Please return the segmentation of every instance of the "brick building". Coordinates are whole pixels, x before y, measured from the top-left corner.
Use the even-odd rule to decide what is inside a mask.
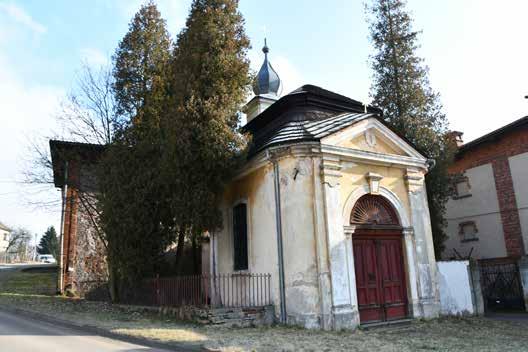
[[[100,145],[51,140],[50,147],[53,169],[54,185],[62,191],[62,210],[60,236],[61,246],[61,254],[58,260],[60,268],[59,283],[58,282],[59,291],[65,293],[69,292],[82,296],[89,294],[96,294],[98,286],[107,281],[107,271],[103,243],[94,225],[95,215],[94,208],[95,196],[94,163],[105,147]]]
[[[461,137],[462,133],[454,132],[459,147],[454,163],[450,168],[451,173],[455,175],[455,196],[447,203],[448,237],[443,255],[445,259],[460,258],[470,258],[485,261],[494,261],[513,262],[527,253],[528,247],[528,156],[528,116],[527,116],[463,145]]]

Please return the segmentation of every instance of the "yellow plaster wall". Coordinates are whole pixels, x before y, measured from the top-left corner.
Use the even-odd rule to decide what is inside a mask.
[[[312,158],[287,156],[279,159],[283,246],[286,293],[288,315],[293,319],[303,317],[317,321],[319,294],[315,242],[314,216],[313,163]],[[228,186],[223,198],[223,228],[218,235],[217,254],[218,273],[233,273],[232,207],[239,201],[248,201],[248,229],[249,273],[272,273],[274,303],[279,302],[277,248],[273,165],[269,164],[234,182]]]
[[[224,195],[222,210],[223,216],[223,227],[219,234],[218,241],[218,271],[224,273],[233,273],[233,264],[232,211],[233,206],[239,202],[247,202],[248,220],[248,237],[249,271],[257,273],[270,273],[275,274],[276,266],[275,214],[274,210],[273,171],[271,165],[267,165],[235,181],[228,186]]]
[[[369,171],[383,176],[380,185],[386,188],[395,194],[399,198],[407,212],[407,217],[410,218],[410,207],[407,188],[404,179],[406,170],[399,168],[386,166],[382,166],[363,164],[349,163],[344,165],[342,172],[342,176],[340,180],[340,200],[343,207],[344,207],[349,196],[358,188],[368,184],[365,176]]]
[[[387,142],[378,132],[373,132],[376,137],[376,144],[373,146],[368,145],[366,141],[365,135],[362,133],[354,138],[349,140],[345,140],[336,145],[343,147],[385,154],[402,155],[406,155],[403,151]]]
[[[284,258],[285,280],[287,302],[287,309],[290,320],[295,319],[294,323],[307,326],[314,326],[317,320],[316,316],[319,312],[319,291],[317,270],[314,216],[314,205],[315,197],[314,193],[313,164],[312,158],[304,157],[288,157],[280,160],[279,165],[280,171],[281,200]]]
[[[326,137],[322,141],[322,143],[332,145],[359,150],[381,153],[382,154],[388,154],[404,156],[407,155],[401,148],[395,145],[374,127],[367,128],[368,122],[375,118],[364,120],[331,135]],[[366,128],[375,135],[376,140],[376,144],[373,146],[368,145],[366,141],[365,134]]]

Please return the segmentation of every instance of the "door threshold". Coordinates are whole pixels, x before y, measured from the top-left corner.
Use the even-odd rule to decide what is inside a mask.
[[[402,318],[404,319],[400,319],[385,321],[376,322],[360,324],[360,328],[367,330],[373,328],[392,326],[411,325],[409,324],[413,321],[412,320],[411,318]]]

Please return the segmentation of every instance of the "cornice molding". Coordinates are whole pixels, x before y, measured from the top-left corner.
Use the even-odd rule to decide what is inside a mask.
[[[321,151],[323,155],[331,155],[339,157],[340,160],[345,161],[358,161],[369,164],[398,167],[403,168],[413,167],[425,170],[427,170],[427,160],[420,158],[379,153],[331,145],[321,144]]]

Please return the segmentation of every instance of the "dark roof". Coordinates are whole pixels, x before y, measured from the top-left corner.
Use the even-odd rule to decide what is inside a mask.
[[[95,144],[65,141],[53,140],[49,141],[52,161],[54,184],[57,187],[62,187],[64,184],[64,167],[66,161],[74,161],[81,160],[91,162],[95,161],[102,153],[105,149],[105,146],[100,144]]]
[[[371,106],[366,107],[363,103],[313,85],[304,85],[279,99],[264,111],[244,126],[242,130],[250,133],[253,137],[249,152],[249,157],[268,147],[276,145],[308,141],[316,141],[366,118],[373,117],[377,119],[425,157],[428,156],[403,136],[398,133],[381,118],[382,114],[381,109]]]
[[[511,123],[493,131],[472,141],[465,144],[459,147],[457,154],[459,155],[485,143],[488,143],[496,141],[501,138],[508,133],[512,132],[520,128],[528,128],[528,116],[525,116]]]
[[[300,107],[310,107],[314,110],[337,113],[348,112],[356,112],[360,113],[365,112],[365,107],[363,103],[344,96],[313,85],[304,85],[282,97],[243,127],[243,131],[253,132],[260,129],[274,120],[281,118],[284,113]],[[376,107],[368,106],[366,112],[376,113],[381,115],[382,111]]]
[[[293,142],[310,141],[316,141],[351,125],[354,123],[369,117],[374,117],[377,115],[370,113],[344,113],[318,120],[290,121],[281,126],[282,127],[272,134],[265,140],[259,141],[259,150],[274,145],[285,144]],[[258,153],[258,150],[253,151]]]

